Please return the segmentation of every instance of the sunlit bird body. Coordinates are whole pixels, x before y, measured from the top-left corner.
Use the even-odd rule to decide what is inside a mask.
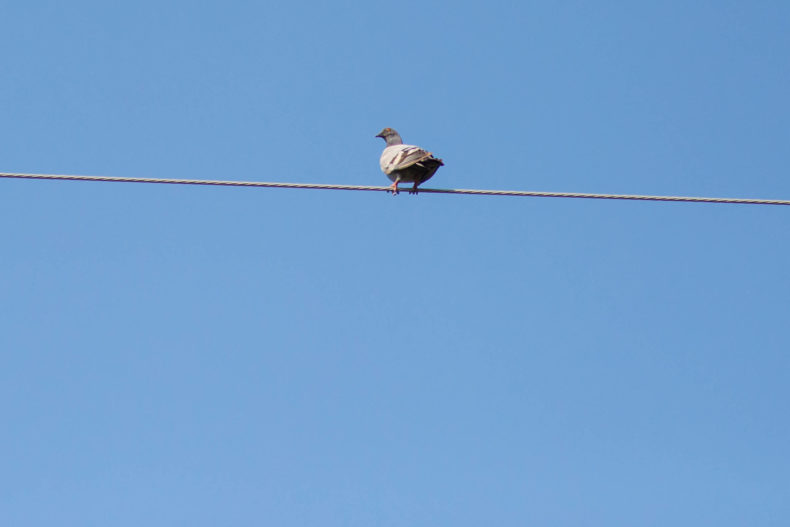
[[[413,183],[413,187],[408,192],[416,194],[418,191],[418,185],[430,179],[443,163],[441,159],[434,157],[432,153],[414,145],[405,145],[397,131],[391,128],[385,128],[375,137],[382,137],[386,142],[386,146],[380,157],[380,163],[381,169],[393,183],[391,187],[393,194],[399,194],[398,183]]]

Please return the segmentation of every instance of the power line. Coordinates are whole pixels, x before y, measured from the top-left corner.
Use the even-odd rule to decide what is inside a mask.
[[[304,189],[370,191],[389,192],[391,187],[377,186],[277,182],[207,180],[120,177],[46,174],[0,173],[0,178],[73,181],[140,183],[250,187]],[[642,195],[582,193],[505,190],[465,189],[442,189],[420,188],[419,193],[459,194],[472,195],[535,197],[572,198],[652,201],[733,204],[776,205],[790,205],[790,200],[779,200],[734,198]]]

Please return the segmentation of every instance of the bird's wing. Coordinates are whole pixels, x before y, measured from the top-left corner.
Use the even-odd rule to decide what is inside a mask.
[[[409,167],[426,159],[432,157],[432,153],[425,150],[419,147],[410,145],[394,145],[386,148],[382,154],[380,160],[381,169],[386,174]]]

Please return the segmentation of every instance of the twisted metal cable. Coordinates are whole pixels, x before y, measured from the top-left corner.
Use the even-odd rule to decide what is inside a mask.
[[[0,173],[0,178],[78,181],[141,183],[248,187],[335,190],[369,191],[390,192],[390,187],[374,186],[278,182],[205,180],[124,177],[44,174],[11,173]],[[609,194],[504,190],[458,189],[444,189],[420,188],[419,193],[461,194],[472,195],[572,198],[627,200],[726,204],[783,205],[790,205],[790,200],[779,200],[759,199],[646,195]]]

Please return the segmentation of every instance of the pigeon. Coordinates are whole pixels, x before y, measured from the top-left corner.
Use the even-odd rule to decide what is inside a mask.
[[[386,142],[386,146],[380,158],[380,165],[382,170],[393,183],[390,188],[394,196],[399,192],[398,186],[399,182],[414,183],[413,187],[409,190],[409,194],[418,194],[418,185],[431,178],[440,166],[444,165],[442,160],[433,156],[433,154],[417,146],[405,145],[397,131],[391,128],[385,128],[375,137],[382,137]]]

